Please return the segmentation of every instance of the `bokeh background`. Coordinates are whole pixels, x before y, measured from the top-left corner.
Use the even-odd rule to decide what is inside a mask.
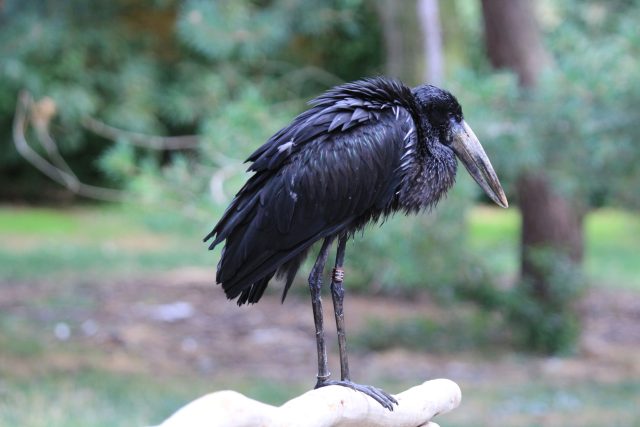
[[[634,0],[326,0],[234,0],[0,0],[0,426],[124,426],[157,424],[184,403],[210,391],[231,388],[276,405],[314,386],[316,366],[312,316],[303,273],[285,304],[279,304],[280,284],[274,284],[259,305],[238,308],[213,284],[218,251],[208,252],[202,240],[246,177],[243,159],[303,109],[306,101],[334,85],[362,77],[383,74],[403,79],[409,86],[430,81],[454,92],[498,171],[512,206],[507,210],[491,207],[462,169],[455,189],[434,211],[410,218],[399,215],[355,238],[347,257],[346,310],[354,379],[396,392],[433,377],[448,377],[462,385],[463,406],[438,420],[445,426],[625,426],[640,425],[640,126],[640,4]],[[329,326],[331,367],[338,373],[335,343]]]

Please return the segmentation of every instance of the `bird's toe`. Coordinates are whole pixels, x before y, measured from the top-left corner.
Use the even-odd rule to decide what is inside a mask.
[[[348,381],[328,380],[317,387],[332,385],[337,385],[350,388],[355,391],[360,392],[372,398],[382,406],[390,411],[394,411],[394,405],[398,404],[397,400],[393,396],[378,388],[368,385],[363,385]]]

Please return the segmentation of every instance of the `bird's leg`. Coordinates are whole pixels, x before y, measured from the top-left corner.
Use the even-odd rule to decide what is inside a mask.
[[[344,276],[343,266],[347,236],[340,236],[338,244],[335,265],[332,276],[331,288],[338,339],[341,369],[341,381],[327,379],[321,384],[317,386],[330,385],[336,385],[345,386],[361,392],[369,396],[386,408],[393,411],[393,404],[397,404],[397,400],[383,390],[370,386],[353,383],[350,379],[346,341],[346,335],[344,323],[344,312],[343,308],[344,292],[343,282]]]
[[[331,289],[336,325],[340,358],[341,374],[341,380],[345,381],[350,381],[347,351],[346,344],[346,335],[344,323],[344,314],[343,309],[344,291],[343,282],[344,276],[343,263],[347,237],[340,237],[336,253],[336,259],[334,268],[332,274]]]
[[[323,324],[323,316],[321,295],[322,277],[323,272],[327,259],[330,246],[333,239],[329,237],[324,240],[318,256],[309,276],[309,284],[311,296],[316,335],[318,363],[318,368],[316,388],[320,387],[330,378],[330,373],[328,370],[327,353],[324,339]]]

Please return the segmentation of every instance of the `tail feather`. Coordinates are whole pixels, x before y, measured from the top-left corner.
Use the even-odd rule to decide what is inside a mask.
[[[280,278],[285,277],[285,284],[281,298],[281,302],[283,303],[291,286],[299,268],[303,261],[307,257],[308,248],[300,253],[289,261],[281,266],[278,270],[276,277]]]
[[[240,294],[240,295],[236,303],[240,306],[246,303],[252,304],[258,302],[264,293],[270,280],[273,276],[275,272],[267,275],[262,279],[254,283],[249,287],[244,289]]]

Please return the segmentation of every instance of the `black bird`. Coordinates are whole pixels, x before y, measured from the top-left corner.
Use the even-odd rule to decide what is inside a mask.
[[[361,80],[335,87],[310,102],[311,107],[274,135],[248,158],[253,174],[241,189],[205,241],[213,238],[210,249],[226,240],[215,278],[230,299],[237,299],[238,305],[258,302],[272,277],[285,278],[283,301],[307,252],[316,241],[324,241],[309,278],[316,332],[318,359],[317,388],[328,385],[348,386],[365,393],[392,411],[395,399],[378,388],[351,383],[347,358],[343,310],[343,264],[346,242],[358,230],[395,212],[414,213],[436,204],[454,183],[458,157],[475,180],[495,203],[507,208],[508,202],[490,162],[476,136],[464,120],[461,108],[454,95],[428,84],[411,89],[396,80],[379,77]],[[331,244],[336,238],[338,243],[331,283],[341,363],[341,381],[330,380],[324,339],[321,299],[321,280]]]

